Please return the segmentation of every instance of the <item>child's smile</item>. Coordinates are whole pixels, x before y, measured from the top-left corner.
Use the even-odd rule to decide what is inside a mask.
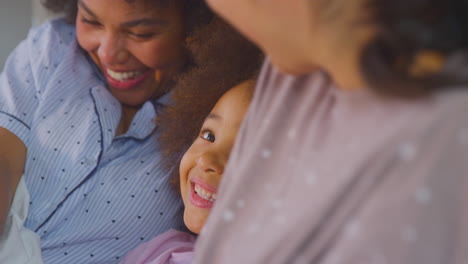
[[[213,207],[213,205],[216,199],[217,188],[213,186],[199,178],[195,178],[191,179],[191,184],[189,200],[195,205],[201,208],[209,208]]]
[[[235,140],[237,133],[249,104],[252,93],[253,83],[249,80],[234,87],[222,96],[204,122],[199,135],[184,155],[180,164],[180,183],[182,198],[185,206],[184,217],[185,223],[190,230],[195,233],[199,233],[205,222],[218,196],[218,190],[227,160]]]

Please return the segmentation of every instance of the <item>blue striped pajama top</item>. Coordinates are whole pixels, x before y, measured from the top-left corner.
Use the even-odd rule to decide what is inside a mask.
[[[161,156],[154,135],[159,131],[154,122],[158,107],[164,103],[168,96],[156,102],[146,102],[136,115],[128,132],[116,137],[115,132],[119,122],[121,109],[119,102],[108,92],[102,77],[77,44],[74,26],[57,19],[31,30],[26,40],[22,42],[10,56],[0,77],[0,126],[6,128],[18,136],[26,144],[28,151],[24,175],[31,198],[30,209],[25,226],[40,234],[44,263],[118,263],[121,257],[139,244],[169,229],[182,227],[182,202],[172,186],[168,182],[168,173],[160,169]]]

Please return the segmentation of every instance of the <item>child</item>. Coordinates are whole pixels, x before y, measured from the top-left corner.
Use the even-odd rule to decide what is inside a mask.
[[[221,181],[223,172],[239,128],[253,93],[254,82],[247,80],[235,86],[223,95],[205,120],[196,139],[184,155],[180,164],[180,189],[185,208],[184,213],[184,221],[187,227],[195,234],[199,234],[218,196],[218,187]],[[122,263],[134,264],[185,263],[192,263],[195,237],[187,233],[171,230],[141,245],[132,251],[123,259]]]
[[[162,133],[160,140],[165,156],[166,167],[173,172],[175,186],[179,189],[185,206],[184,213],[184,221],[189,230],[198,235],[216,199],[216,190],[219,183],[237,131],[251,98],[254,84],[252,80],[258,71],[262,57],[261,52],[232,28],[221,20],[215,18],[207,25],[195,31],[187,46],[192,56],[192,67],[178,78],[174,91],[174,103],[160,117],[159,122],[169,128]],[[138,247],[125,258],[124,263],[191,263],[194,237],[187,233],[172,230]]]
[[[195,264],[237,264],[241,263],[270,264],[337,264],[341,263],[462,264],[468,261],[468,18],[468,0],[296,0],[292,1],[206,0],[210,5],[265,51],[269,57],[259,77],[252,102],[227,166],[216,204],[196,245]]]
[[[174,80],[187,64],[185,40],[192,32],[193,26],[205,24],[212,16],[201,1],[183,0],[45,0],[48,7],[66,13],[68,19],[56,19],[31,30],[26,40],[19,44],[7,61],[0,78],[0,233],[5,232],[5,221],[22,175],[30,196],[29,211],[23,226],[40,236],[44,263],[114,263],[120,261],[121,256],[141,242],[162,232],[182,225],[182,201],[168,182],[169,174],[159,166],[162,157],[159,146],[154,143],[154,136],[166,128],[153,122],[167,101]],[[158,221],[149,220],[157,217]]]

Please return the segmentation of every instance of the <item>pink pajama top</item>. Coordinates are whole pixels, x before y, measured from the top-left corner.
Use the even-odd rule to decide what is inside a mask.
[[[121,264],[185,264],[192,263],[195,237],[190,234],[172,229],[160,235],[130,251],[122,261]]]

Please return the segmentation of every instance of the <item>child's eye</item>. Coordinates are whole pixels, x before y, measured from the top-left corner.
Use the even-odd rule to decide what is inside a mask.
[[[206,131],[206,130],[201,132],[200,137],[204,139],[205,140],[212,142],[215,142],[215,138],[214,134],[210,131]]]

